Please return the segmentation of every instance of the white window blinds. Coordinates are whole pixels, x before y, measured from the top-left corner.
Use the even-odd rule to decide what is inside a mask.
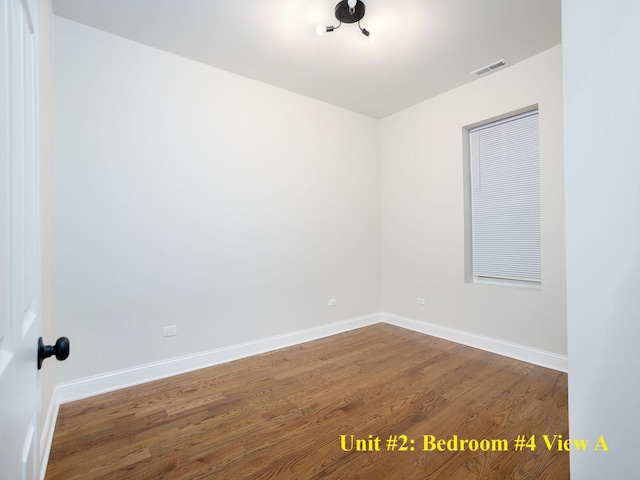
[[[541,282],[540,173],[538,122],[538,112],[534,111],[472,129],[470,133],[472,184],[472,230],[473,274],[477,277],[536,282]]]

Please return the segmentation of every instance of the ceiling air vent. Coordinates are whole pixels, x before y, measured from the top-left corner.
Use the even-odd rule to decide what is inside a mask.
[[[482,76],[501,68],[507,65],[507,62],[503,59],[498,61],[472,72],[472,75],[479,76],[477,77]]]

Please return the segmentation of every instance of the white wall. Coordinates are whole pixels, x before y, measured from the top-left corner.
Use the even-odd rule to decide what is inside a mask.
[[[601,434],[608,443],[609,452],[571,453],[571,470],[573,479],[630,478],[637,476],[638,407],[640,400],[638,381],[640,325],[640,131],[640,33],[640,1],[563,0],[563,22],[566,218],[567,258],[567,297],[569,348],[569,416],[571,437],[588,439],[593,446]]]
[[[55,136],[55,263],[57,331],[71,338],[71,358],[58,366],[60,382],[329,323],[379,311],[379,237],[377,125],[372,119],[117,37],[56,16],[55,27]],[[161,338],[164,325],[178,325],[178,337]],[[338,307],[327,307],[328,299],[337,297]]]
[[[383,310],[404,317],[493,338],[562,355],[566,353],[565,272],[563,199],[562,128],[562,69],[561,50],[558,46],[518,64],[419,104],[381,121],[380,154],[381,168],[381,239]],[[463,127],[535,104],[539,105],[541,162],[542,264],[542,288],[538,290],[514,287],[465,283],[465,248],[463,176]],[[425,306],[417,305],[417,297],[426,298]]]

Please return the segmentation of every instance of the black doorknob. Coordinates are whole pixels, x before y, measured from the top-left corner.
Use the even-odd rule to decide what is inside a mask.
[[[41,336],[38,341],[38,369],[41,369],[42,364],[45,359],[55,355],[57,360],[62,361],[69,357],[70,350],[70,340],[66,337],[60,337],[53,346],[49,345],[45,346]]]

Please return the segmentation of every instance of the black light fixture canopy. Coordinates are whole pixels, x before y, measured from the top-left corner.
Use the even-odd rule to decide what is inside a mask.
[[[351,7],[348,0],[343,0],[338,3],[335,8],[335,16],[337,20],[341,23],[349,23],[349,24],[358,22],[364,17],[366,9],[365,5],[362,1],[358,0],[355,2],[355,6]]]
[[[357,23],[361,31],[361,33],[371,40],[373,40],[375,36],[366,29],[360,26],[360,20],[364,17],[366,10],[365,4],[360,0],[342,0],[336,4],[334,11],[336,18],[339,22],[337,26],[329,26],[319,25],[316,32],[320,35],[330,32],[332,32],[340,27],[342,23],[352,24]]]

